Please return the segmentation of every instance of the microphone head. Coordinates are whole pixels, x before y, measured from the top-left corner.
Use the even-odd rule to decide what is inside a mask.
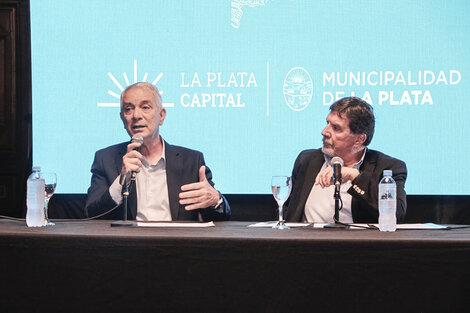
[[[331,165],[335,165],[338,164],[342,167],[344,164],[344,163],[343,159],[337,156],[336,156],[332,158],[331,161]]]
[[[132,136],[131,142],[134,143],[139,143],[143,144],[144,140],[142,136],[140,134],[136,134]]]

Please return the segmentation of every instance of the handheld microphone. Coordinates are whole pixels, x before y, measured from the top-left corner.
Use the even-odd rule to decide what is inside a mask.
[[[139,143],[143,144],[144,142],[144,140],[142,136],[138,134],[137,134],[133,136],[132,135],[131,142],[132,143]],[[138,147],[133,150],[139,151],[140,153],[140,148],[141,146]]]
[[[120,178],[120,184],[121,186],[128,185],[130,180],[131,172],[127,172],[125,175],[121,175]]]
[[[144,140],[142,136],[138,134],[136,134],[132,136],[131,143],[140,143],[142,145],[144,142]],[[136,174],[136,172],[134,171],[132,171],[131,178],[131,180],[135,180]],[[141,146],[138,147],[133,150],[140,152],[140,150]]]
[[[344,162],[341,158],[336,156],[337,157],[333,157],[331,161],[331,165],[333,169],[333,180],[336,187],[339,191],[339,188],[341,184],[342,178],[341,173],[341,169],[344,164]]]
[[[125,174],[121,174],[120,181],[122,186],[123,206],[123,220],[111,223],[111,226],[134,226],[135,223],[127,220],[128,206],[128,197],[130,193],[131,184],[135,179],[136,175],[136,171],[132,171]],[[141,135],[135,134],[137,135],[132,136],[131,143],[137,142],[143,144],[144,140]],[[135,149],[140,152],[140,146]]]

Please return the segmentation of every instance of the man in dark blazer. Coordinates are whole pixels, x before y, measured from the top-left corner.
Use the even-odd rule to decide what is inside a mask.
[[[103,217],[109,219],[123,219],[121,185],[129,183],[130,173],[136,173],[135,182],[131,182],[128,199],[128,220],[164,220],[169,221],[228,220],[230,216],[230,206],[226,200],[213,186],[211,170],[205,166],[203,154],[197,151],[178,146],[171,145],[162,139],[159,133],[159,126],[163,124],[166,114],[158,89],[150,83],[138,83],[128,87],[121,94],[121,118],[127,131],[130,136],[140,135],[144,142],[125,142],[97,151],[91,168],[92,176],[85,209],[87,216],[95,216],[104,213],[116,206],[119,207]]]
[[[405,186],[407,171],[405,163],[375,150],[371,150],[366,147],[371,141],[375,126],[375,120],[372,107],[366,102],[356,97],[347,97],[339,100],[331,105],[326,126],[322,132],[324,146],[320,149],[306,150],[301,152],[296,160],[292,174],[292,190],[291,197],[286,210],[286,220],[290,222],[297,222],[304,221],[318,223],[334,223],[334,196],[333,170],[330,162],[333,157],[340,157],[344,162],[341,172],[342,176],[341,195],[343,202],[343,208],[339,216],[339,222],[378,223],[378,185],[383,175],[383,170],[392,170],[394,179],[397,185],[397,222],[403,221],[407,209]]]

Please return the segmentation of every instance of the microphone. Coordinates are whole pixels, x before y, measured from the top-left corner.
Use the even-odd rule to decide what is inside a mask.
[[[341,183],[342,178],[341,173],[341,169],[344,164],[344,162],[341,158],[336,156],[332,158],[331,163],[333,170],[333,180],[336,188],[339,190]]]
[[[110,226],[134,226],[135,223],[127,220],[128,204],[128,197],[130,193],[129,190],[133,181],[135,180],[136,172],[132,171],[125,174],[121,174],[120,181],[122,188],[123,204],[122,202],[123,208],[123,220],[119,221],[112,222]],[[144,140],[142,136],[138,134],[132,136],[131,143],[137,142],[143,144]],[[135,150],[140,152],[140,146],[135,149]]]
[[[128,173],[125,174],[127,175],[121,175],[120,178],[120,184],[121,186],[128,185],[129,183],[130,178],[131,174],[129,171]]]
[[[344,162],[341,158],[336,156],[332,158],[330,163],[333,169],[333,179],[335,187],[334,197],[335,201],[334,223],[331,223],[324,226],[324,228],[345,228],[344,224],[339,222],[339,212],[342,208],[343,204],[342,203],[340,192],[340,188],[342,177],[341,173],[341,169],[344,164]]]
[[[142,136],[138,134],[136,134],[132,136],[131,143],[140,143],[142,145],[144,142],[144,140]],[[136,172],[134,171],[132,171],[131,178],[131,180],[135,180],[136,174]],[[141,146],[138,147],[133,150],[140,152],[140,150]]]
[[[144,140],[142,136],[138,134],[135,134],[131,139],[131,143],[139,143],[143,144],[144,142]],[[135,150],[140,152],[140,151],[140,146],[134,149]]]
[[[135,170],[131,172],[127,172],[124,176],[124,174],[121,175],[120,180],[120,184],[123,186],[129,186],[132,180],[135,180],[136,174]],[[144,141],[142,136],[138,134],[137,134],[133,136],[131,140],[131,143],[133,143],[137,142],[143,144],[143,140]],[[133,150],[140,152],[140,146],[136,148]]]

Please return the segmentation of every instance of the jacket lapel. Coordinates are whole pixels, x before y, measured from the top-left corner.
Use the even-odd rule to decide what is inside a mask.
[[[305,175],[302,177],[304,181],[303,180],[302,188],[300,196],[300,207],[304,208],[307,200],[315,181],[315,179],[320,170],[323,165],[324,161],[324,157],[322,153],[315,153],[312,157],[308,164],[306,168]]]
[[[302,220],[304,212],[305,205],[315,180],[317,174],[321,168],[324,162],[323,154],[320,149],[320,152],[316,151],[312,151],[308,160],[302,164],[300,169],[298,171],[293,192],[291,196],[291,201],[288,206],[287,215],[287,221],[294,221],[298,222]]]
[[[169,201],[172,220],[178,220],[179,206],[180,208],[179,200],[180,186],[182,186],[182,167],[183,169],[182,159],[179,152],[174,146],[169,144],[165,141],[166,172],[169,197]]]
[[[137,194],[136,189],[135,182],[134,182],[131,187],[128,198],[127,219],[132,220],[136,219],[137,211]],[[123,143],[119,150],[119,152],[116,156],[115,162],[117,175],[119,176],[121,172],[122,166],[122,159],[125,154],[126,155],[128,142],[124,142],[126,143]]]

